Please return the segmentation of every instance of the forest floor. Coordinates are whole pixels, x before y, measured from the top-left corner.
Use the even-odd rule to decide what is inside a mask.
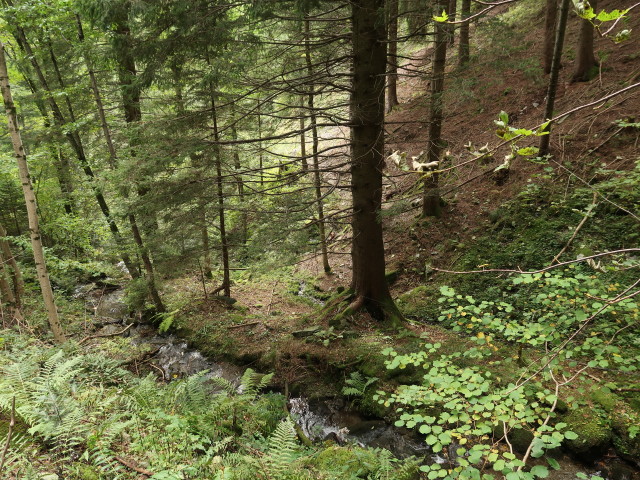
[[[398,299],[419,288],[423,314],[411,317],[404,334],[392,334],[363,312],[352,317],[346,325],[331,324],[334,312],[319,307],[340,289],[349,287],[351,272],[348,237],[336,234],[330,249],[331,275],[324,275],[319,255],[311,255],[291,268],[252,277],[239,275],[231,291],[238,303],[231,307],[217,298],[204,298],[199,276],[186,277],[167,286],[171,304],[180,311],[179,331],[207,355],[266,370],[276,370],[276,382],[312,396],[339,395],[343,381],[354,368],[371,376],[384,367],[381,351],[387,346],[409,350],[418,348],[424,337],[458,351],[468,348],[467,340],[436,323],[440,285],[463,285],[471,292],[480,292],[501,280],[436,273],[432,269],[467,270],[482,267],[527,268],[547,266],[564,244],[545,244],[545,235],[561,232],[535,232],[535,220],[526,220],[507,248],[494,241],[503,225],[521,222],[519,203],[533,219],[539,215],[527,194],[529,187],[566,195],[576,187],[597,180],[598,169],[632,170],[637,159],[638,129],[621,127],[616,120],[636,121],[640,106],[640,91],[634,91],[580,111],[554,126],[551,136],[552,161],[544,166],[519,157],[511,166],[507,183],[498,185],[492,172],[510,151],[508,146],[498,149],[487,163],[467,162],[485,143],[491,148],[499,143],[494,122],[501,110],[508,112],[511,126],[533,129],[542,122],[548,80],[540,67],[541,31],[530,27],[543,11],[540,2],[524,2],[501,15],[487,18],[476,27],[473,60],[468,67],[456,67],[456,55],[451,58],[446,83],[444,137],[448,144],[447,165],[463,165],[440,177],[445,205],[441,219],[419,219],[420,178],[387,162],[383,212],[388,270],[396,273],[391,292]],[[571,84],[579,19],[571,17],[555,111],[564,112],[592,102],[640,79],[637,44],[630,42],[616,44],[606,37],[595,40],[601,67],[592,82]],[[427,77],[413,74],[399,77],[399,104],[387,118],[387,156],[395,151],[406,152],[408,162],[427,146],[429,90]],[[619,247],[637,246],[637,237],[605,239],[598,246],[595,232],[587,239],[578,239],[575,244],[603,249],[614,239]],[[408,53],[404,73],[421,69],[430,52],[417,44]],[[548,230],[574,231],[582,216],[563,216],[563,224],[548,222]],[[504,265],[504,248],[517,252],[510,264]],[[640,18],[632,15],[626,28],[640,29]],[[520,146],[536,145],[537,138],[523,140]],[[602,8],[615,8],[616,1],[604,1]],[[385,414],[370,403],[369,413]],[[588,208],[591,195],[579,207]]]

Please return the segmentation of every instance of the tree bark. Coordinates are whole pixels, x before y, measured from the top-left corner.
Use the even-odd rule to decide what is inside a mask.
[[[559,12],[553,58],[547,92],[547,102],[543,121],[553,118],[553,112],[558,83],[562,55],[570,0],[562,0]],[[550,133],[540,136],[539,155],[544,156],[549,153]],[[545,131],[550,132],[552,125],[548,125]]]
[[[544,73],[547,74],[551,73],[552,66],[554,47],[556,36],[556,26],[558,7],[558,0],[546,0],[545,11],[544,41],[543,50],[543,63]]]
[[[56,343],[64,343],[65,339],[58,315],[46,265],[39,228],[36,201],[17,121],[16,111],[11,94],[4,49],[4,44],[0,41],[0,84],[8,122],[9,130],[17,162],[27,210],[31,240],[37,275],[47,313],[49,324]]]
[[[244,246],[247,242],[248,236],[248,214],[244,205],[245,199],[244,186],[244,182],[241,172],[241,165],[239,152],[237,147],[234,147],[233,155],[234,163],[234,168],[236,172],[234,176],[235,177],[240,204],[243,205],[241,213],[241,229],[242,233],[241,242]],[[233,113],[231,133],[234,141],[238,139],[236,123],[235,109]]]
[[[439,22],[435,22],[435,43],[432,66],[430,112],[429,135],[427,150],[427,163],[434,165],[438,165],[443,147],[442,134],[442,127],[444,111],[443,105],[444,83],[446,60],[448,28],[446,24]],[[440,217],[442,211],[439,184],[439,175],[435,172],[426,174],[424,181],[424,190],[422,215]],[[447,10],[447,0],[440,0],[437,5],[438,11]],[[437,166],[431,169],[437,170]]]
[[[470,58],[470,25],[468,21],[460,25],[460,31],[458,61],[460,66],[462,66],[469,62]],[[461,19],[465,19],[469,17],[471,13],[471,0],[462,0],[461,9]]]
[[[224,196],[222,180],[222,161],[219,143],[220,139],[217,121],[217,115],[215,97],[212,84],[210,85],[211,93],[211,101],[214,139],[216,143],[214,150],[214,159],[216,170],[216,182],[218,202],[219,225],[221,241],[221,251],[223,271],[223,281],[220,287],[213,292],[217,293],[222,290],[225,296],[231,297],[230,285],[231,287],[230,276],[229,253],[226,231],[225,216]]]
[[[17,305],[20,309],[23,300],[25,287],[21,271],[11,251],[8,240],[6,239],[7,233],[2,224],[0,226],[0,252],[2,255],[10,270],[10,275],[12,279],[13,289],[13,294]]]
[[[457,0],[449,0],[448,8],[447,12],[449,16],[449,21],[455,21],[456,17],[457,9]],[[449,29],[448,33],[449,39],[449,45],[453,48],[455,41],[455,25],[449,25]]]
[[[398,56],[397,57],[398,37],[398,14],[399,16],[398,0],[387,0],[388,6],[388,57],[387,62],[388,66],[387,79],[387,113],[391,111],[399,102],[397,94]]]
[[[353,81],[350,105],[351,115],[351,188],[353,208],[352,227],[353,231],[352,250],[352,287],[355,297],[346,313],[365,307],[376,320],[388,319],[394,323],[402,318],[391,297],[385,273],[383,233],[380,215],[382,200],[382,171],[384,167],[384,103],[386,63],[384,0],[352,0]]]
[[[328,253],[326,237],[324,210],[321,185],[321,180],[319,162],[319,138],[317,126],[317,119],[314,101],[315,101],[315,86],[313,83],[313,75],[314,75],[311,58],[310,35],[310,22],[307,17],[304,22],[305,26],[305,54],[308,77],[312,83],[309,87],[308,98],[308,106],[311,125],[312,141],[312,153],[314,173],[314,187],[316,199],[316,204],[318,216],[318,223],[323,269],[326,274],[331,273],[331,268],[328,259]]]
[[[586,82],[592,80],[596,74],[599,64],[594,53],[594,27],[591,21],[585,19],[581,19],[581,23],[577,51],[576,68],[572,77],[572,82]],[[591,0],[590,4],[594,11],[597,9],[597,0]]]
[[[83,54],[90,80],[90,82],[97,108],[101,126],[109,154],[109,164],[111,169],[114,170],[117,168],[117,156],[110,129],[107,122],[105,111],[97,80],[89,54],[85,51]],[[81,19],[79,15],[76,15],[76,18],[78,30],[78,38],[81,44],[84,44],[85,39]]]
[[[302,170],[305,174],[308,170],[308,163],[306,149],[305,119],[305,95],[300,95],[300,117],[299,121],[300,125],[300,140],[301,156]]]

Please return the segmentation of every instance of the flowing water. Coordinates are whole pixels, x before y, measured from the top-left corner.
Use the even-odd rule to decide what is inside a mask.
[[[351,408],[344,399],[329,398],[310,401],[302,397],[289,399],[289,407],[292,417],[311,440],[332,440],[338,443],[353,443],[363,446],[385,448],[401,459],[410,456],[422,457],[426,463],[444,463],[444,459],[434,454],[415,431],[396,427],[380,419],[366,418]],[[154,355],[154,363],[160,367],[166,380],[180,378],[207,370],[207,377],[222,377],[239,386],[244,368],[228,363],[212,361],[196,350],[188,348],[187,343],[172,335],[162,336],[157,334],[156,330],[146,325],[138,325],[127,331],[133,343],[153,345],[157,351]],[[579,472],[586,473],[589,477],[598,476],[611,480],[640,480],[640,470],[617,458],[607,458],[594,461],[593,466],[586,466],[563,454],[556,458],[562,467],[557,471],[551,470],[548,479],[553,480],[574,480]],[[102,331],[119,331],[128,320],[121,289],[97,295],[93,292],[81,294],[87,298],[87,311],[93,311],[96,325],[102,325]],[[306,285],[301,285],[299,295],[304,295]]]

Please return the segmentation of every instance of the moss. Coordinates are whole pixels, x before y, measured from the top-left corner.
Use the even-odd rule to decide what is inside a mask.
[[[591,393],[591,398],[594,402],[602,407],[606,412],[610,413],[614,410],[615,406],[618,401],[618,397],[614,394],[607,388],[603,386],[603,388],[596,390]]]
[[[432,286],[431,288],[425,285],[421,285],[401,295],[397,300],[397,305],[402,314],[409,317],[422,316],[429,311],[429,307],[433,302],[433,298],[434,292]]]
[[[612,438],[612,433],[611,426],[602,418],[590,409],[586,408],[581,408],[571,412],[562,419],[567,425],[567,430],[572,431],[578,435],[578,438],[571,440],[565,440],[565,447],[573,453],[579,456],[590,458],[602,454],[609,448]]]
[[[616,452],[619,456],[640,466],[640,431],[638,431],[640,424],[640,416],[632,410],[624,408],[619,408],[614,414],[612,419],[613,431],[613,442]]]
[[[95,467],[85,464],[78,462],[72,464],[69,480],[98,480],[101,478],[99,472],[96,471]]]
[[[338,475],[340,475],[333,478],[368,478],[369,475],[375,473],[370,467],[378,464],[375,451],[371,450],[367,450],[357,447],[346,447],[330,446],[317,455],[313,464],[318,470]]]

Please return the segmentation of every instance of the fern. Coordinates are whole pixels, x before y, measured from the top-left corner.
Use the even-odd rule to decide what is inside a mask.
[[[356,371],[350,374],[350,378],[345,380],[346,386],[343,387],[342,392],[345,396],[350,396],[359,397],[363,396],[367,388],[379,379],[376,377],[367,377],[363,376],[360,372]]]
[[[288,417],[280,423],[272,435],[269,439],[269,446],[265,460],[270,473],[276,477],[281,476],[289,469],[296,456],[296,452],[298,449],[297,436],[293,422]]]
[[[270,382],[273,377],[273,373],[264,375],[256,372],[252,369],[248,368],[240,379],[240,386],[238,390],[242,393],[252,397],[258,394],[260,390],[264,389]]]

